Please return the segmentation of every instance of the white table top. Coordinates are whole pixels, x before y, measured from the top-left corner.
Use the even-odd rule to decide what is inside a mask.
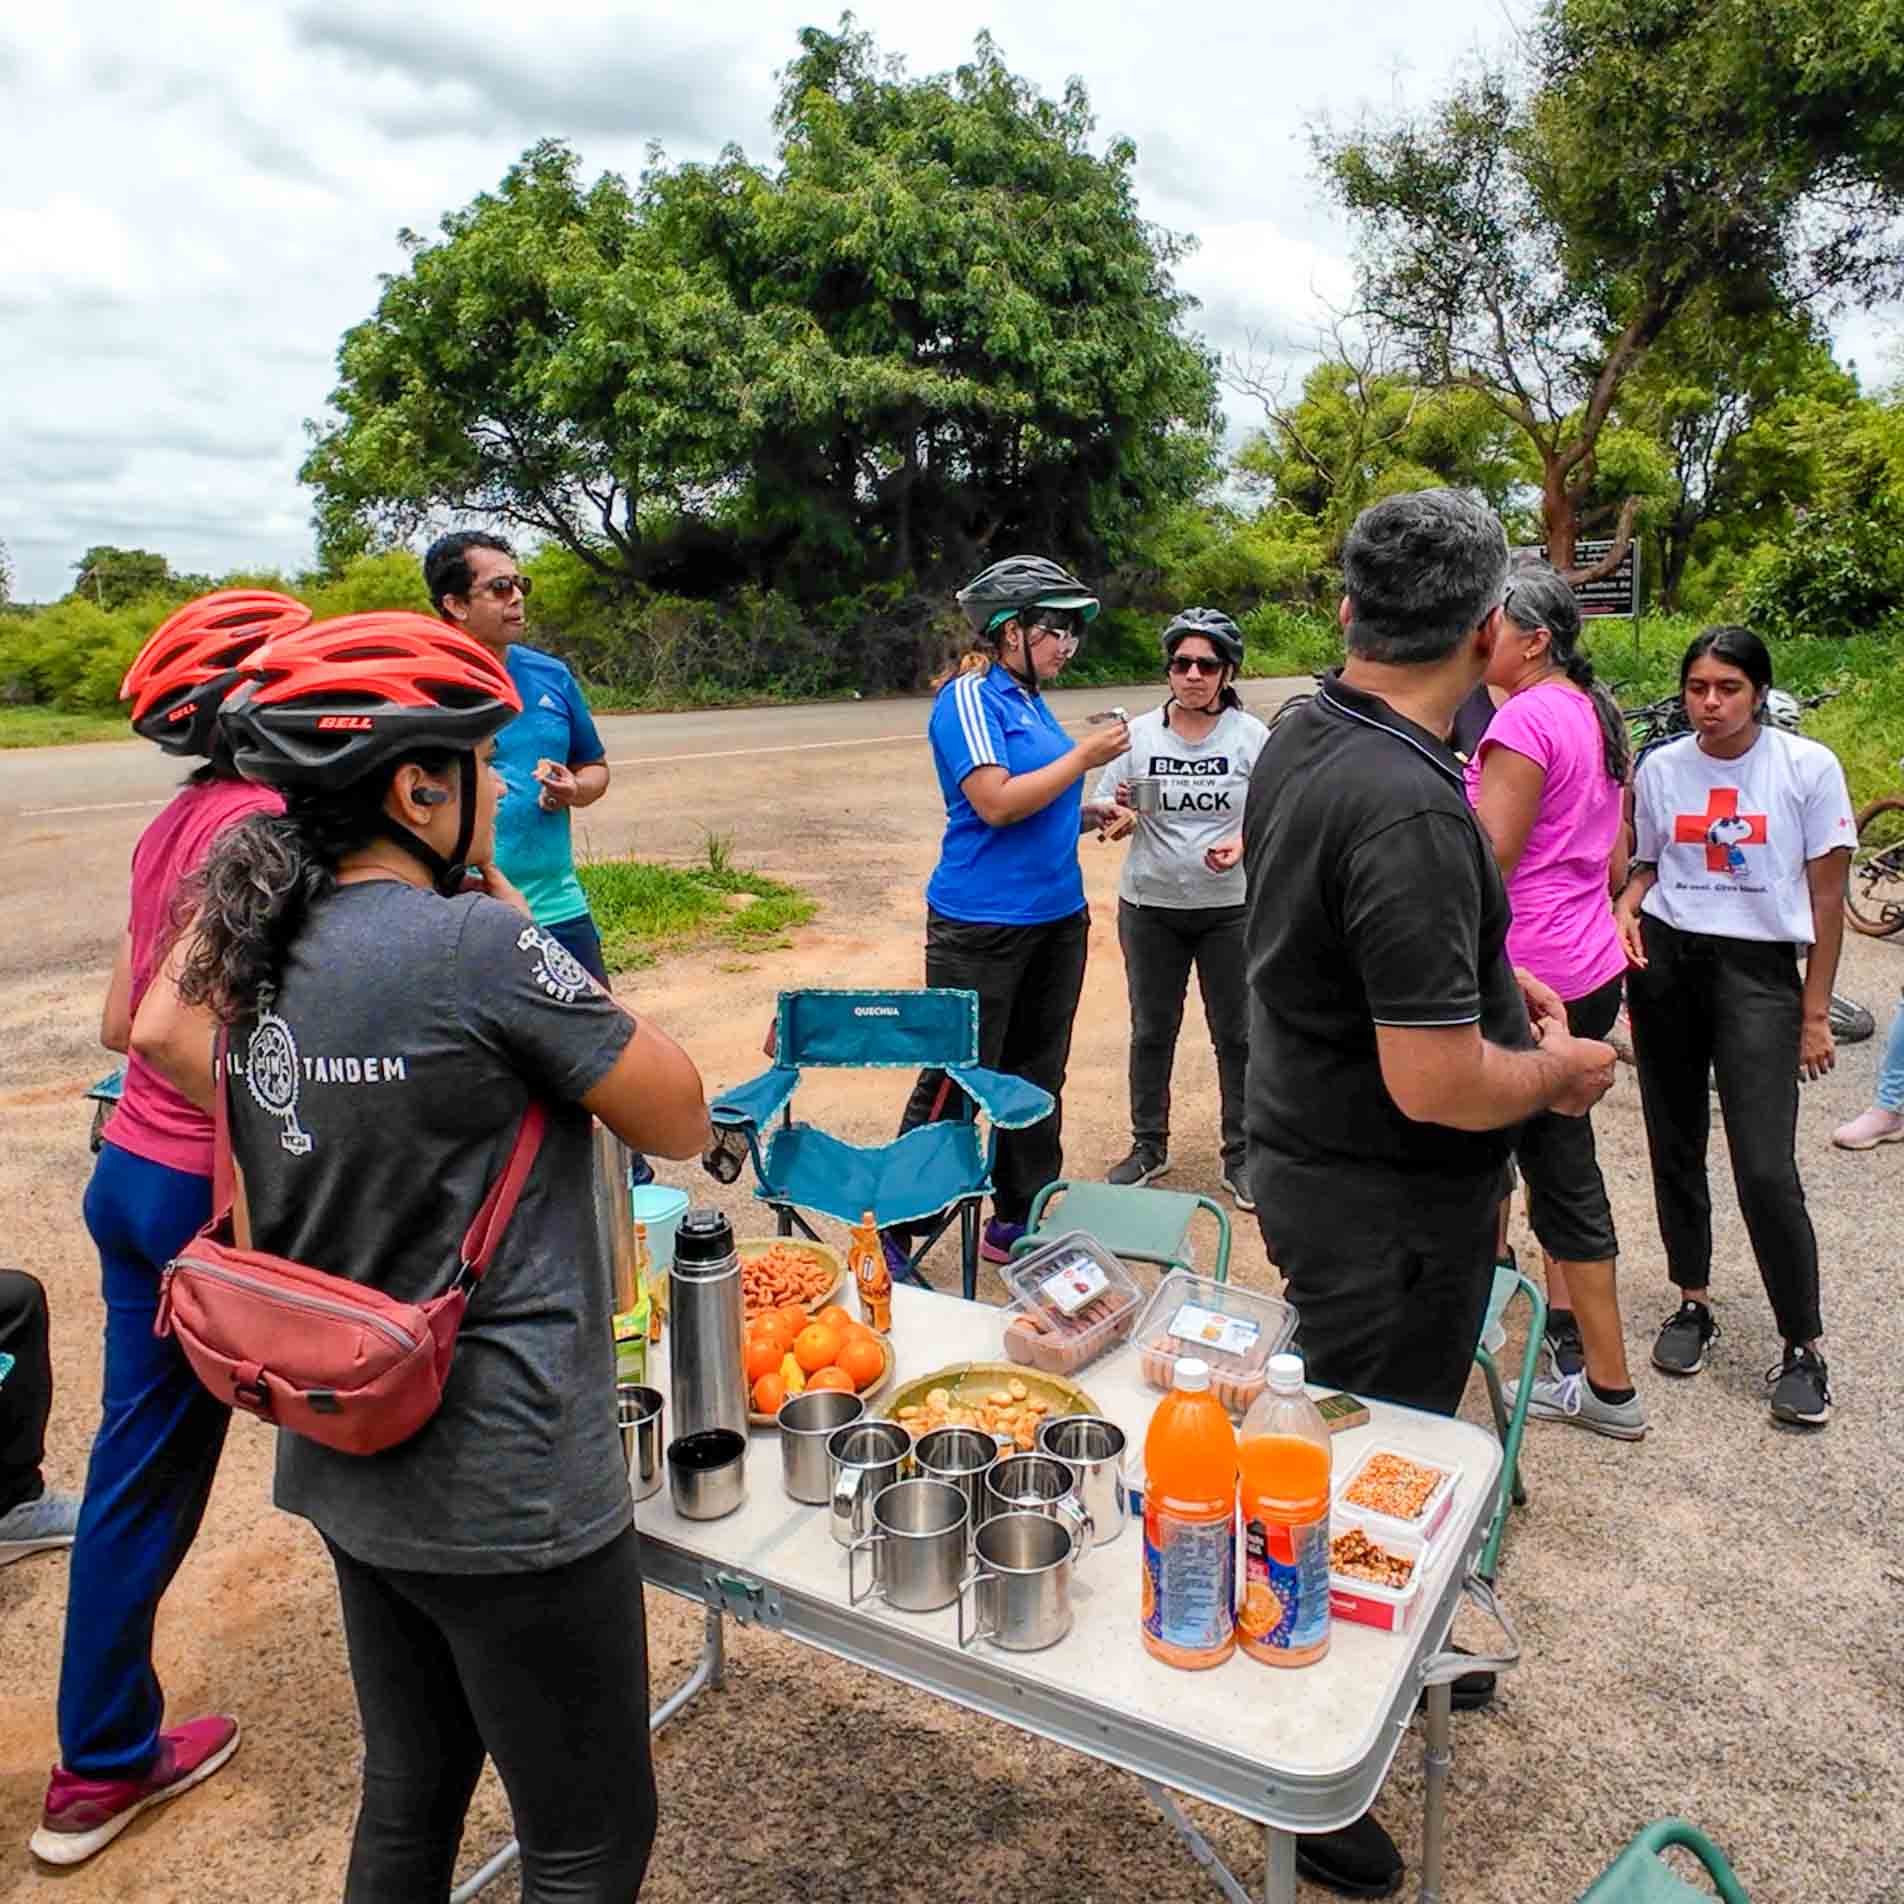
[[[948,1653],[966,1672],[974,1662],[1036,1694],[1084,1701],[1112,1726],[1120,1716],[1217,1749],[1301,1784],[1331,1784],[1380,1753],[1385,1768],[1411,1705],[1402,1685],[1446,1627],[1433,1611],[1475,1543],[1500,1470],[1501,1450],[1495,1436],[1469,1423],[1374,1402],[1369,1425],[1332,1438],[1337,1474],[1376,1444],[1461,1467],[1457,1496],[1420,1589],[1426,1603],[1406,1636],[1334,1620],[1330,1653],[1313,1667],[1278,1671],[1239,1653],[1214,1670],[1183,1671],[1154,1660],[1142,1646],[1139,1627],[1141,1530],[1135,1525],[1083,1557],[1074,1584],[1075,1623],[1067,1639],[1040,1653],[1010,1653],[982,1641],[960,1655],[954,1608],[923,1615],[895,1612],[873,1596],[850,1614]],[[846,1605],[847,1554],[831,1537],[826,1509],[797,1504],[784,1493],[777,1431],[756,1428],[750,1436],[747,1500],[735,1514],[709,1523],[676,1516],[666,1488],[637,1507],[643,1538],[803,1598]],[[894,1290],[895,1386],[957,1361],[1003,1359],[1001,1310],[902,1285]],[[1142,1380],[1135,1349],[1126,1345],[1073,1377],[1140,1450],[1159,1393]],[[666,1350],[652,1379],[666,1389]]]

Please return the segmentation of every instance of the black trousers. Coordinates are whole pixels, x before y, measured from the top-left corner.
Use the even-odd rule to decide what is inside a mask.
[[[494,1760],[510,1801],[522,1853],[522,1904],[627,1904],[639,1894],[656,1831],[657,1801],[648,1730],[649,1690],[638,1536],[633,1529],[564,1568],[502,1574],[445,1574],[373,1568],[330,1543],[365,1742],[363,1790],[346,1883],[345,1904],[424,1904],[447,1898],[467,1807],[486,1753]]]
[[[986,1067],[1024,1078],[1051,1093],[1058,1102],[1050,1116],[1027,1128],[1000,1132],[994,1176],[994,1214],[999,1221],[1023,1224],[1035,1194],[1062,1173],[1062,1093],[1088,952],[1088,909],[1064,919],[1040,925],[1009,925],[963,922],[928,912],[925,965],[927,986],[972,989],[979,998],[979,1062]],[[927,1122],[966,1113],[963,1099],[942,1070],[928,1069],[920,1075],[901,1119],[900,1133]]]
[[[1590,1263],[1617,1258],[1618,1243],[1604,1178],[1598,1162],[1591,1116],[1570,1117],[1543,1111],[1523,1124],[1517,1144],[1517,1158],[1527,1183],[1530,1223],[1542,1248],[1558,1261]],[[1566,1005],[1568,1032],[1578,1038],[1604,1039],[1616,1020],[1622,993],[1622,978],[1616,977],[1594,991]]]
[[[1194,964],[1217,1063],[1220,1093],[1222,1165],[1226,1174],[1240,1173],[1244,1160],[1244,1089],[1248,1050],[1243,907],[1183,909],[1137,906],[1120,899],[1117,928],[1125,962],[1132,1024],[1128,1074],[1134,1143],[1167,1153],[1170,1122],[1171,1080],[1190,972]]]
[[[1465,1387],[1492,1285],[1498,1205],[1508,1183],[1505,1168],[1469,1179],[1427,1178],[1362,1166],[1294,1159],[1257,1147],[1250,1152],[1251,1179],[1267,1253],[1287,1279],[1286,1295],[1299,1315],[1298,1346],[1311,1381],[1441,1414],[1455,1414]]]
[[[1822,1333],[1818,1251],[1795,1158],[1802,989],[1794,945],[1684,933],[1642,913],[1641,927],[1648,965],[1628,976],[1628,1009],[1650,1155],[1657,1217],[1672,1282],[1683,1289],[1709,1285],[1712,1253],[1711,1202],[1707,1163],[1710,1124],[1709,1071],[1716,1079],[1738,1200],[1760,1273],[1784,1341],[1809,1342]]]
[[[30,1273],[0,1268],[0,1353],[14,1357],[14,1365],[0,1385],[0,1515],[41,1496],[44,1490],[41,1466],[44,1456],[44,1436],[53,1397],[47,1302],[42,1285]]]

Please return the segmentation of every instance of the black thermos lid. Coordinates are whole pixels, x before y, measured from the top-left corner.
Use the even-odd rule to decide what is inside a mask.
[[[734,1238],[730,1222],[720,1210],[709,1205],[690,1209],[680,1220],[675,1239],[675,1262],[682,1265],[704,1265],[718,1262],[733,1254]]]

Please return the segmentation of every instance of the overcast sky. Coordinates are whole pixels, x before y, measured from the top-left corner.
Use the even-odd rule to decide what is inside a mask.
[[[305,420],[322,415],[341,333],[373,310],[379,273],[402,268],[398,228],[433,232],[441,215],[491,187],[528,144],[547,135],[570,140],[588,170],[638,174],[650,140],[676,159],[710,158],[729,141],[766,160],[776,77],[802,24],[835,25],[837,9],[786,0],[648,0],[638,6],[422,0],[104,0],[82,7],[19,0],[0,14],[0,259],[0,537],[11,549],[22,600],[63,593],[77,555],[94,542],[157,549],[184,571],[309,562],[309,497],[297,481]],[[1248,332],[1298,348],[1351,285],[1345,236],[1319,201],[1303,133],[1311,120],[1428,99],[1454,65],[1505,38],[1528,0],[1350,0],[1295,10],[1231,1],[1000,0],[994,5],[861,0],[858,19],[919,75],[955,66],[989,26],[1011,66],[1054,96],[1072,73],[1087,81],[1102,138],[1133,137],[1144,214],[1201,239],[1179,282],[1203,302],[1196,323],[1220,350],[1240,349]]]

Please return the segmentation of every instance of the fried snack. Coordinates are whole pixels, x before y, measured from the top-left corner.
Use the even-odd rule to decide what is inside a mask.
[[[905,1405],[896,1411],[896,1420],[916,1439],[937,1427],[971,1427],[993,1435],[1003,1451],[1034,1451],[1038,1422],[1052,1410],[1050,1401],[1030,1394],[1023,1383],[1014,1380],[1007,1389],[992,1390],[980,1395],[961,1395],[940,1386],[929,1391],[922,1404]]]
[[[763,1251],[743,1258],[740,1269],[745,1314],[750,1317],[791,1302],[809,1306],[829,1293],[838,1279],[838,1269],[827,1259],[795,1242],[777,1241]]]
[[[1359,1506],[1398,1520],[1411,1521],[1420,1518],[1444,1476],[1443,1470],[1407,1459],[1399,1454],[1383,1451],[1371,1456],[1343,1498],[1350,1505]]]
[[[1395,1591],[1406,1588],[1412,1575],[1414,1562],[1407,1557],[1391,1553],[1358,1529],[1350,1529],[1332,1539],[1330,1549],[1330,1566],[1332,1574],[1365,1581]]]

